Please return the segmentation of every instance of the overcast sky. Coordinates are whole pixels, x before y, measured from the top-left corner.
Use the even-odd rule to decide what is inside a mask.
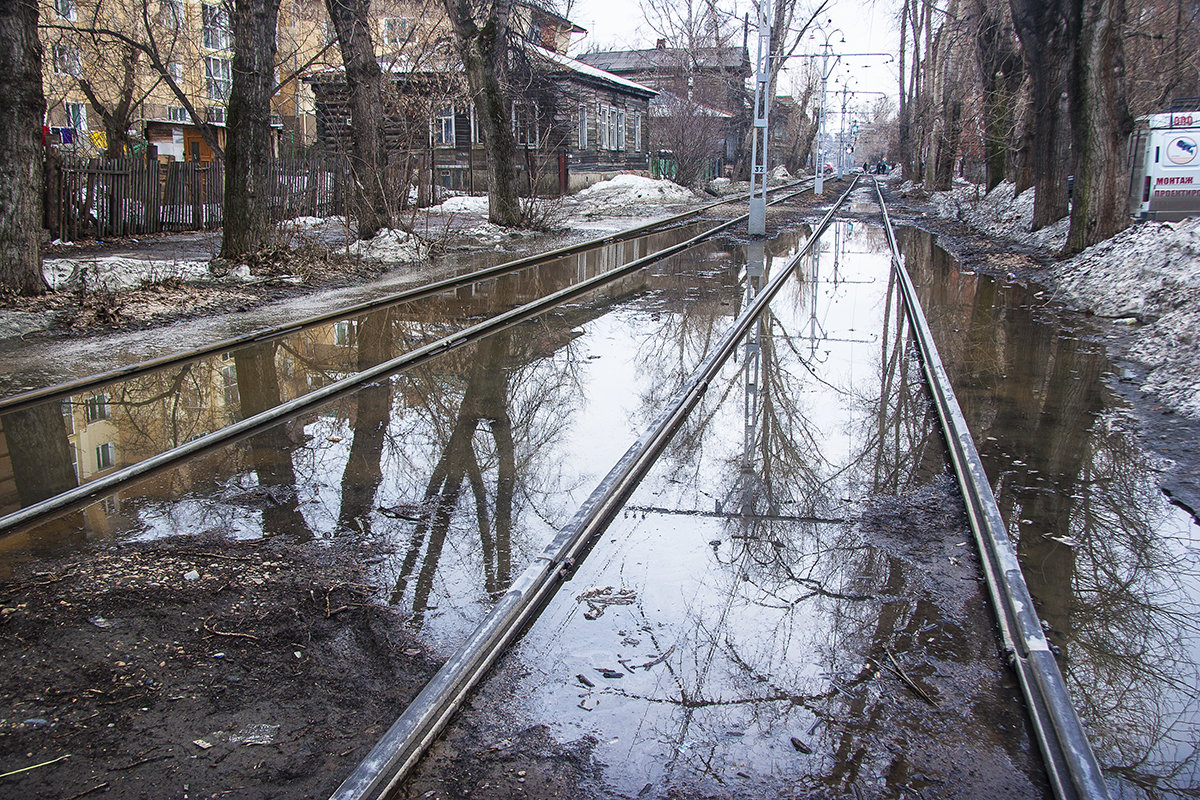
[[[570,15],[573,21],[588,30],[588,35],[576,48],[633,49],[653,47],[658,35],[646,25],[639,0],[577,0]],[[834,35],[835,53],[896,52],[899,38],[895,20],[897,0],[834,0],[831,9],[821,17],[833,20],[828,28],[844,31],[845,44],[841,43],[842,34]],[[895,98],[897,91],[897,64],[882,58],[856,58],[847,58],[834,72],[831,81],[844,76],[856,81],[850,88],[868,91],[882,91]],[[735,0],[718,0],[722,8],[733,9]],[[819,53],[818,42],[812,41],[806,52]],[[874,95],[861,95],[858,99],[864,104],[869,104]],[[755,38],[751,31],[751,58],[754,59]],[[747,9],[750,5],[743,1],[738,4]],[[788,87],[781,84],[780,91],[786,93]]]

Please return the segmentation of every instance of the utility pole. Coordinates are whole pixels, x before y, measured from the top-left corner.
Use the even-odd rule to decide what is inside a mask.
[[[770,102],[770,36],[771,0],[762,0],[759,6],[758,33],[758,44],[756,62],[754,110],[748,232],[752,236],[765,236],[765,185],[767,173],[769,132],[768,125]]]

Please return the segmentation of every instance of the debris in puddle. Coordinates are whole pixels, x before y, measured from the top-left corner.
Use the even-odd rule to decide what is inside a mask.
[[[594,688],[595,684],[591,680],[581,673],[576,675],[576,679],[583,685],[589,688]]]
[[[618,679],[623,678],[624,674],[623,672],[607,668],[595,668],[605,679]]]
[[[577,706],[584,710],[590,712],[594,710],[599,704],[599,700],[594,700],[592,705],[590,708],[587,704],[587,698],[582,698]]]
[[[806,755],[811,755],[813,751],[808,745],[798,738],[793,736],[790,741],[794,749],[799,752]]]
[[[648,670],[652,667],[663,662],[672,654],[675,649],[674,645],[668,648],[668,649],[658,656],[640,665],[635,665],[635,669],[639,668],[644,670]]]
[[[630,605],[636,601],[636,592],[631,589],[616,590],[611,586],[596,586],[585,591],[576,597],[576,602],[585,602],[588,606],[588,610],[584,612],[585,619],[594,620],[603,615],[607,607],[611,605]]]
[[[381,506],[377,509],[383,516],[394,519],[401,519],[409,521],[421,521],[420,513],[422,509],[418,505],[406,503],[400,503],[393,506]]]

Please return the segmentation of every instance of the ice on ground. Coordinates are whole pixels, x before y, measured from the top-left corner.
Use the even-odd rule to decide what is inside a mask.
[[[168,280],[197,281],[211,278],[206,261],[155,260],[137,259],[119,256],[106,256],[91,258],[48,258],[43,261],[43,272],[47,281],[54,290],[79,286],[81,279],[88,290],[113,290],[130,288]]]
[[[420,260],[424,252],[424,246],[419,238],[403,230],[382,229],[371,240],[360,240],[349,245],[349,252],[368,260],[391,262],[407,262]]]
[[[696,198],[692,191],[669,180],[659,180],[631,174],[623,174],[595,184],[566,199],[581,212],[613,212],[624,208],[635,213],[639,206],[650,204],[681,203],[693,202]]]
[[[1060,297],[1072,305],[1109,317],[1135,317],[1147,323],[1135,331],[1131,355],[1151,368],[1142,390],[1154,393],[1165,402],[1194,417],[1200,417],[1200,218],[1176,223],[1142,222],[1058,265],[1056,272]]]
[[[1016,196],[1013,182],[1002,182],[990,192],[984,193],[983,186],[964,181],[956,181],[956,187],[949,191],[930,194],[930,201],[935,207],[939,216],[957,219],[986,234],[1010,239],[1030,245],[1059,251],[1065,244],[1069,228],[1069,219],[1065,218],[1035,232],[1031,232],[1033,217],[1035,191],[1031,188]],[[899,189],[903,194],[913,189],[912,181],[906,181]]]
[[[451,197],[439,205],[429,208],[429,212],[454,213],[478,213],[487,214],[489,208],[487,196],[474,196],[465,195]]]

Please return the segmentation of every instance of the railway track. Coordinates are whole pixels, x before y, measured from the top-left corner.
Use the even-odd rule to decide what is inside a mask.
[[[595,542],[613,520],[708,389],[723,365],[737,350],[796,267],[818,241],[857,184],[855,180],[814,229],[806,245],[756,294],[661,414],[609,472],[558,535],[512,584],[484,619],[337,790],[330,800],[371,800],[389,797],[402,784],[497,659],[533,622],[562,584],[573,576]],[[1039,622],[982,467],[900,255],[882,194],[876,184],[876,195],[883,217],[892,260],[946,440],[950,443],[953,464],[968,512],[1005,649],[1019,678],[1053,792],[1058,799],[1106,798],[1108,794],[1101,770],[1084,733]],[[751,265],[762,256],[751,251]]]
[[[97,496],[181,462],[200,453],[234,442],[340,395],[394,372],[412,367],[526,321],[664,259],[689,250],[746,220],[745,214],[706,228],[683,240],[470,325],[331,382],[301,396],[250,415],[234,423],[193,436],[189,440],[112,471],[73,488],[33,502],[0,517],[0,535],[18,530],[50,514],[76,508]],[[0,414],[19,412],[38,405],[59,403],[69,396],[98,391],[113,384],[184,365],[238,347],[270,341],[340,319],[419,301],[508,275],[616,241],[623,241],[664,229],[731,200],[722,200],[683,214],[593,240],[410,289],[348,308],[311,317],[300,322],[229,339],[184,353],[173,354],[90,377],[13,396],[0,401]],[[778,204],[804,191],[805,181],[777,188],[769,204]]]
[[[575,575],[595,545],[696,408],[728,361],[741,351],[749,364],[758,354],[761,317],[817,243],[855,188],[853,184],[815,227],[806,245],[754,293],[683,385],[548,545],[511,584],[468,638],[332,796],[337,800],[390,797],[407,779],[495,663],[527,631],[564,583]],[[1080,725],[1030,599],[990,489],[903,264],[882,195],[876,187],[895,279],[904,298],[904,306],[965,504],[1005,650],[1017,675],[1053,793],[1060,798],[1107,798],[1103,776]],[[677,243],[478,322],[262,412],[0,518],[0,534],[22,529],[48,516],[77,506],[131,481],[252,434],[356,388],[417,365],[548,312],[668,256],[683,252],[745,220],[741,216]],[[0,413],[9,413],[137,375],[331,321],[341,315],[323,315],[286,328],[260,332],[189,353],[0,401]],[[524,259],[352,309],[356,313],[426,297],[522,269],[538,262]],[[763,263],[761,247],[750,244],[749,282]],[[662,511],[659,507],[640,506],[643,514]],[[819,524],[834,524],[840,520],[821,517]]]

